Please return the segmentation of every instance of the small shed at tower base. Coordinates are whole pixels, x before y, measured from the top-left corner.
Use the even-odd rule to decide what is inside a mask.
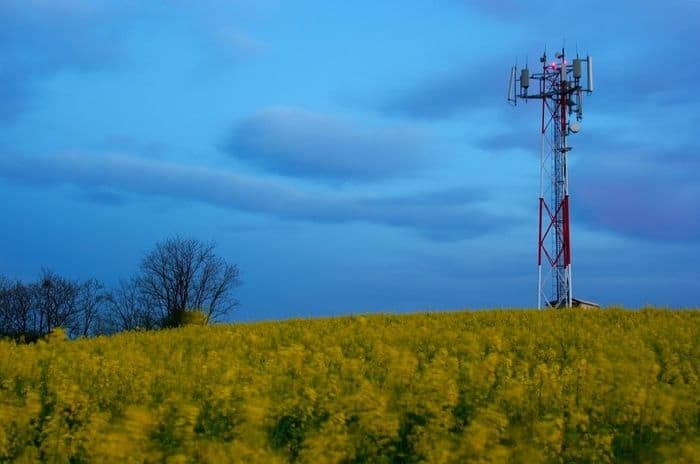
[[[591,309],[599,309],[600,305],[596,303],[575,298],[572,298],[572,308]],[[557,305],[562,302],[551,301],[547,307],[554,308],[565,308],[565,305]]]
[[[599,309],[600,305],[596,303],[575,298],[572,298],[572,307],[576,308],[587,309]]]

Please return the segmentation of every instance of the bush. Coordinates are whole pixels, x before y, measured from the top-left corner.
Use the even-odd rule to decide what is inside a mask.
[[[209,321],[207,314],[201,310],[191,310],[189,311],[185,311],[182,318],[182,325],[185,326],[191,325],[202,326],[207,325]]]

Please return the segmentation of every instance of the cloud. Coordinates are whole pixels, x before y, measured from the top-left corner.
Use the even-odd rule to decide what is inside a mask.
[[[229,68],[232,60],[260,54],[266,49],[266,44],[235,24],[245,20],[237,13],[248,8],[231,2],[218,2],[215,7],[209,1],[202,7],[198,3],[175,1],[162,5],[158,2],[95,0],[1,0],[0,5],[0,125],[14,122],[24,113],[41,103],[41,82],[61,72],[86,73],[115,69],[129,63],[131,52],[128,47],[142,47],[144,42],[148,48],[153,38],[172,27],[188,27],[183,31],[177,30],[178,34],[190,34],[187,39],[203,48],[198,52],[209,63],[222,63]]]
[[[700,216],[697,212],[697,206],[700,202],[700,188],[697,183],[697,178],[700,174],[700,163],[697,156],[683,162],[682,150],[653,155],[643,153],[616,153],[617,159],[597,158],[580,165],[572,183],[572,193],[575,206],[571,212],[593,228],[602,228],[625,236],[657,241],[700,242]],[[636,155],[636,160],[629,159]]]
[[[246,118],[235,126],[222,148],[227,154],[276,173],[304,178],[338,181],[370,181],[414,174],[434,164],[436,156],[428,152],[428,136],[422,131],[414,127],[406,126],[367,129],[330,115],[287,107],[275,107],[262,110]]]
[[[124,23],[117,20],[123,16],[103,2],[71,1],[46,1],[36,0],[29,2],[8,0],[0,3],[0,85],[0,123],[14,122],[21,114],[33,106],[37,86],[41,79],[65,70],[87,72],[103,69],[117,61],[121,55],[118,38],[123,31]]]
[[[483,206],[485,198],[483,192],[466,189],[448,189],[405,196],[386,197],[350,195],[312,187],[301,187],[276,180],[251,177],[215,169],[126,156],[91,156],[79,154],[67,154],[53,157],[28,157],[7,155],[0,157],[0,176],[19,184],[43,188],[60,185],[70,185],[78,188],[92,200],[119,201],[117,194],[135,194],[204,203],[234,210],[267,214],[280,218],[325,223],[364,222],[412,230],[427,238],[437,240],[456,240],[479,236],[508,226],[513,221],[488,212]]]
[[[700,96],[695,89],[696,76],[700,73],[700,49],[687,45],[698,40],[697,25],[700,21],[700,7],[685,0],[672,0],[668,2],[640,2],[632,10],[623,2],[591,0],[585,8],[572,17],[569,5],[519,2],[515,0],[454,0],[464,6],[465,14],[483,16],[486,28],[499,31],[491,48],[499,51],[494,55],[483,57],[478,46],[454,59],[462,63],[445,72],[426,72],[425,76],[407,84],[398,82],[389,89],[399,87],[400,91],[386,94],[374,108],[385,114],[418,119],[439,120],[504,105],[509,66],[513,64],[513,56],[529,57],[530,68],[534,69],[544,47],[550,56],[564,44],[569,56],[592,53],[595,65],[596,91],[591,102],[596,109],[619,112],[622,107],[692,105],[699,102]],[[553,40],[538,39],[545,30]],[[592,34],[592,31],[605,31],[605,34]]]
[[[526,127],[521,123],[517,129],[509,129],[496,133],[491,133],[480,137],[475,141],[476,146],[486,151],[493,152],[501,152],[513,150],[522,150],[536,153],[539,157],[539,151],[541,136],[540,130],[532,127]]]
[[[590,229],[608,231],[626,237],[653,241],[700,242],[700,216],[695,212],[700,201],[700,189],[696,180],[700,175],[700,152],[692,145],[692,141],[681,131],[672,138],[665,138],[659,127],[649,127],[645,134],[628,128],[597,125],[586,129],[586,133],[570,137],[569,144],[573,149],[569,156],[569,175],[573,220],[587,225]],[[539,158],[539,139],[537,131],[529,131],[521,124],[517,127],[486,135],[477,140],[477,146],[494,153],[510,150],[523,150]]]
[[[449,190],[440,192],[429,192],[408,197],[370,198],[359,198],[352,207],[357,219],[404,228],[418,229],[422,235],[432,240],[447,241],[476,237],[517,225],[511,218],[490,213],[487,208],[481,206],[475,201],[472,192],[457,192]],[[442,197],[447,201],[439,201]]]
[[[384,197],[373,200],[374,203],[381,203],[389,207],[401,206],[407,204],[411,204],[416,206],[433,207],[458,205],[468,203],[484,202],[489,199],[488,195],[482,190],[474,188],[462,187],[455,187],[453,188],[448,188],[438,191],[426,192],[398,197]]]
[[[583,139],[581,134],[568,138],[573,150],[568,156],[570,163],[568,167],[573,221],[580,221],[593,230],[604,230],[626,237],[655,241],[700,242],[700,215],[694,213],[700,200],[700,189],[696,180],[700,175],[700,152],[681,133],[670,139],[662,137],[657,127],[650,127],[645,134],[625,128],[598,125],[588,128]],[[536,130],[527,135],[522,124],[515,128],[482,137],[476,144],[481,148],[495,152],[514,149],[526,151],[539,158],[539,139]]]
[[[636,136],[630,135],[630,130],[616,126],[595,124],[601,113],[597,115],[591,115],[590,120],[593,124],[589,126],[585,117],[582,123],[582,131],[578,134],[570,134],[567,140],[567,145],[573,149],[574,157],[582,156],[595,158],[608,155],[612,153],[635,153],[634,158],[628,158],[633,162],[638,159],[641,152],[645,155],[658,150]],[[541,145],[540,112],[528,114],[520,114],[525,118],[516,119],[507,117],[503,118],[504,124],[502,129],[497,129],[480,136],[475,141],[475,146],[490,152],[501,152],[513,150],[518,150],[528,152],[539,158]],[[551,140],[551,126],[547,133],[547,137]],[[512,114],[521,110],[517,107]]]
[[[455,68],[447,72],[429,77],[410,84],[397,92],[382,99],[377,109],[384,114],[419,119],[445,119],[464,112],[482,110],[485,104],[504,104],[507,82],[507,77],[508,61],[504,59],[502,63],[474,63]],[[494,76],[503,76],[502,80],[494,79]]]

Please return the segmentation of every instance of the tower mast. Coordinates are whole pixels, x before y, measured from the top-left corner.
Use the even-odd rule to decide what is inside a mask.
[[[564,49],[555,54],[555,60],[549,61],[545,52],[540,59],[542,70],[531,74],[527,67],[520,70],[520,77],[516,80],[516,67],[512,67],[507,100],[515,105],[518,100],[541,99],[541,129],[539,220],[538,247],[538,308],[545,306],[554,308],[571,307],[573,303],[569,207],[569,189],[567,165],[567,155],[571,148],[567,142],[568,135],[579,132],[583,112],[582,108],[583,92],[590,94],[593,90],[592,60],[590,56],[584,59],[577,57],[569,64]],[[539,88],[536,93],[529,93],[531,81],[537,81]],[[582,69],[584,62],[586,66],[586,88],[584,89],[582,79]]]

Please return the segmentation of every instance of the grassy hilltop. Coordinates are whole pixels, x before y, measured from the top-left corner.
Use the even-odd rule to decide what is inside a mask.
[[[495,311],[365,316],[186,328],[155,332],[136,332],[67,342],[59,332],[32,346],[0,341],[0,462],[293,462],[308,463],[331,462],[401,463],[410,462],[698,462],[700,454],[700,311],[610,310]]]

